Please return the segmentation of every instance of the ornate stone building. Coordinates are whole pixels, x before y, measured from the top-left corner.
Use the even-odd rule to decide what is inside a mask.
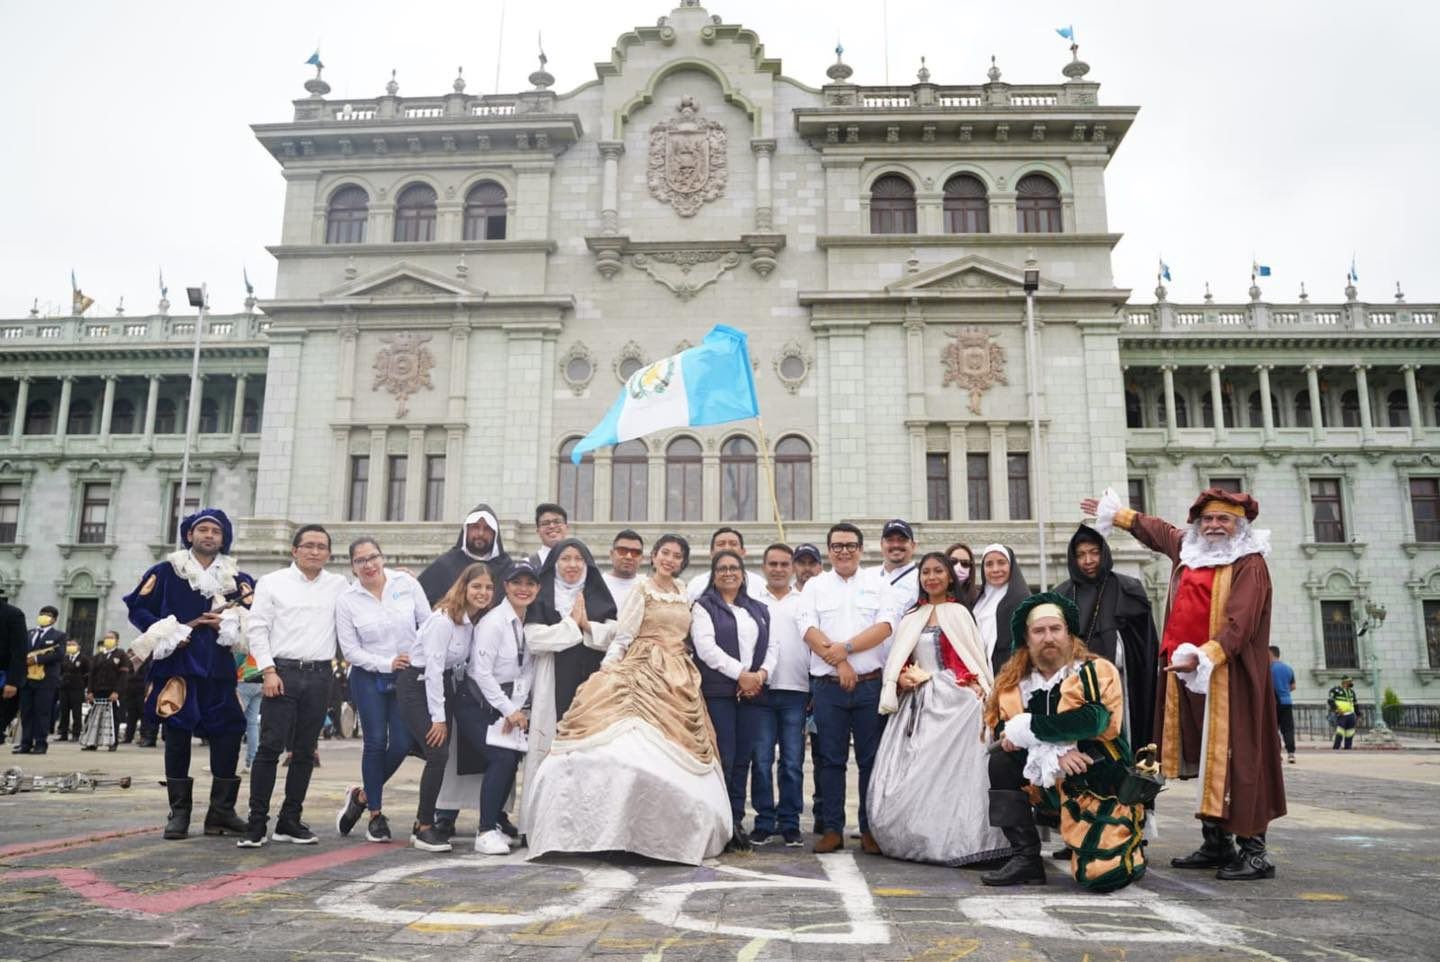
[[[402,96],[395,76],[378,99],[337,98],[317,74],[288,121],[253,128],[286,179],[275,299],[266,303],[264,433],[239,436],[234,472],[212,469],[204,496],[237,509],[244,560],[259,572],[286,560],[291,525],[321,519],[343,540],[373,532],[396,563],[419,565],[452,541],[465,508],[481,499],[497,506],[511,549],[534,545],[530,514],[541,499],[566,503],[579,533],[601,547],[619,527],[687,532],[701,549],[715,525],[735,523],[755,546],[773,540],[777,507],[790,540],[821,541],[830,520],[859,518],[873,538],[886,517],[911,518],[926,545],[1010,543],[1037,583],[1041,525],[1051,584],[1059,580],[1080,497],[1111,483],[1173,518],[1207,480],[1235,480],[1256,492],[1276,539],[1277,639],[1301,675],[1301,698],[1316,700],[1343,661],[1358,669],[1378,650],[1385,679],[1408,701],[1436,698],[1426,685],[1440,665],[1440,533],[1435,530],[1440,345],[1433,306],[1272,304],[1257,290],[1248,305],[1138,306],[1112,276],[1104,175],[1138,108],[1106,105],[1079,56],[1057,65],[1060,83],[1011,85],[994,65],[980,85],[938,84],[924,67],[910,86],[858,86],[838,57],[819,86],[785,76],[754,33],[687,2],[652,25],[622,35],[589,83],[560,94],[542,65],[521,94],[471,96],[460,77],[443,96]],[[634,371],[699,339],[717,321],[748,331],[767,435],[751,422],[644,438],[571,466],[568,448],[599,420]],[[0,575],[17,579],[23,604],[36,605],[58,576],[38,563],[53,535],[25,524],[28,553]],[[69,473],[72,444],[18,437],[2,468]],[[127,582],[162,531],[157,517],[130,557],[117,552],[102,577]],[[1121,536],[1116,555],[1163,594],[1163,568]],[[1381,632],[1355,638],[1366,601],[1388,607]],[[1034,290],[1036,345],[1027,354],[1026,287]],[[765,479],[763,450],[774,458],[775,494]]]

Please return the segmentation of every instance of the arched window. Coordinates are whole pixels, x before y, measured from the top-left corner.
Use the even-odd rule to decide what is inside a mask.
[[[507,194],[503,187],[494,182],[486,181],[475,185],[466,195],[464,218],[464,240],[502,240],[506,235]]]
[[[406,187],[397,197],[394,230],[394,242],[427,242],[435,240],[437,194],[428,184],[418,183]]]
[[[888,174],[877,179],[871,187],[871,234],[912,234],[916,232],[916,205],[913,185],[900,175]]]
[[[671,442],[666,450],[666,521],[700,521],[702,513],[702,448],[694,439],[682,437]]]
[[[54,433],[55,425],[54,412],[49,400],[39,399],[28,403],[25,418],[24,433],[28,435],[48,435]]]
[[[1313,420],[1308,389],[1302,389],[1295,394],[1294,405],[1294,418],[1296,427],[1313,427]],[[1324,399],[1322,396],[1320,406],[1322,427],[1328,425],[1328,420],[1325,409]]]
[[[119,435],[132,434],[136,432],[136,414],[134,402],[127,398],[118,398],[114,401],[111,420],[111,433]]]
[[[1247,407],[1248,425],[1253,428],[1259,428],[1263,427],[1262,395],[1257,389],[1249,395]],[[1281,411],[1276,398],[1273,392],[1270,397],[1270,407],[1272,414],[1272,418],[1278,422]]]
[[[757,448],[753,442],[743,437],[733,437],[722,445],[720,458],[721,476],[721,521],[755,521],[758,515],[757,500]]]
[[[1127,428],[1136,429],[1144,427],[1143,418],[1143,406],[1139,396],[1135,391],[1125,390],[1125,408]],[[1163,397],[1161,402],[1163,407]]]
[[[173,399],[161,397],[157,403],[154,430],[156,434],[176,434],[177,414],[176,404]]]
[[[1343,393],[1341,399],[1341,409],[1342,427],[1357,427],[1361,426],[1359,396],[1357,390],[1348,390]]]
[[[589,452],[582,456],[580,464],[574,464],[570,458],[580,438],[573,437],[566,440],[560,447],[557,476],[557,502],[565,508],[570,519],[576,521],[593,521],[594,491],[594,458]]]
[[[218,402],[212,398],[201,398],[200,409],[197,432],[203,434],[211,434],[218,433],[220,429],[219,409]]]
[[[1207,390],[1202,397],[1202,427],[1211,428],[1216,427],[1213,407],[1212,394]],[[1229,395],[1222,394],[1222,410],[1223,426],[1228,427],[1234,427],[1234,415]]]
[[[1387,398],[1387,416],[1389,427],[1409,427],[1411,423],[1407,396],[1405,390],[1396,390],[1390,392]]]
[[[366,224],[368,217],[368,195],[365,190],[357,186],[352,185],[341,188],[332,195],[327,211],[326,234],[326,244],[364,243],[366,238]]]
[[[66,435],[87,435],[95,433],[94,405],[88,400],[82,399],[72,400],[67,417]]]
[[[1188,428],[1188,409],[1185,396],[1177,390],[1174,395],[1176,414],[1176,428]],[[1167,419],[1164,395],[1162,391],[1156,398],[1156,423],[1163,426],[1167,424]]]
[[[643,441],[631,440],[615,446],[612,458],[611,520],[634,522],[647,520],[648,510],[648,449]]]
[[[1061,205],[1058,187],[1048,177],[1038,174],[1027,174],[1016,184],[1016,201],[1019,233],[1058,233],[1063,231]]]
[[[990,229],[987,191],[983,182],[976,176],[969,174],[961,174],[950,178],[945,184],[943,202],[945,229],[946,233],[988,233]]]
[[[259,401],[255,398],[247,397],[242,408],[242,423],[241,427],[242,433],[251,434],[260,432],[260,421],[261,409]]]
[[[810,445],[802,437],[788,436],[778,442],[775,453],[777,490],[781,515],[786,520],[810,520],[812,516],[812,458]]]

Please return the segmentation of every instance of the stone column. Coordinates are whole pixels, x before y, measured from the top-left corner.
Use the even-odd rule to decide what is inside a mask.
[[[908,517],[914,519],[928,519],[927,451],[926,424],[912,422],[907,427],[909,442],[910,476],[910,493]]]
[[[104,385],[100,423],[98,431],[102,445],[109,445],[116,383],[119,375],[104,375]]]
[[[706,522],[719,522],[721,515],[721,475],[718,450],[713,443],[705,443],[702,449],[702,512],[701,519]]]
[[[339,327],[339,355],[337,363],[339,377],[336,392],[335,416],[337,421],[348,421],[352,415],[354,392],[356,358],[358,335],[358,326],[354,317],[344,317]]]
[[[991,422],[989,426],[990,438],[989,460],[990,464],[990,496],[993,521],[1008,521],[1010,517],[1008,497],[1008,440],[1007,436],[1008,426],[1007,422]]]
[[[244,408],[246,397],[248,374],[236,374],[233,401],[231,432],[231,445],[238,450],[241,446],[241,438],[243,431]]]
[[[1214,434],[1217,444],[1223,443],[1225,436],[1223,393],[1221,378],[1221,373],[1224,369],[1223,365],[1208,365],[1207,370],[1209,374]]]
[[[1373,439],[1374,431],[1367,375],[1369,365],[1357,364],[1352,367],[1355,376],[1363,441]]]
[[[600,141],[598,146],[602,161],[602,201],[601,216],[602,234],[615,235],[619,233],[618,222],[618,164],[620,156],[624,153],[624,144],[620,141]]]
[[[1416,372],[1420,365],[1413,363],[1400,365],[1404,378],[1410,422],[1411,438],[1417,441],[1421,439],[1423,430],[1423,421],[1417,385]]]
[[[369,472],[368,476],[365,520],[371,523],[384,520],[385,499],[387,480],[386,473],[386,429],[382,427],[371,427],[370,432]]]
[[[651,522],[662,522],[666,520],[666,469],[664,449],[657,443],[646,442],[648,450],[647,461],[647,520]]]
[[[964,424],[952,422],[949,426],[950,492],[952,521],[968,521],[968,458],[966,429]]]
[[[159,392],[159,387],[161,379],[161,375],[150,375],[149,381],[143,430],[144,438],[144,444],[147,449],[153,449]]]
[[[462,457],[463,453],[464,427],[451,427],[447,429],[446,444],[446,462],[445,469],[444,520],[457,522],[462,519],[461,512],[461,502],[463,475]]]
[[[23,435],[28,405],[28,398],[29,388],[32,378],[26,374],[17,378],[18,385],[15,415],[12,425],[11,441],[13,446],[18,446]]]
[[[1268,443],[1274,440],[1275,434],[1274,412],[1272,406],[1269,373],[1272,366],[1262,364],[1255,367],[1259,381],[1259,387],[1262,403],[1262,424],[1264,441]]]
[[[185,435],[189,443],[193,444],[198,434],[198,424],[201,407],[203,403],[206,374],[197,374],[193,396],[193,402],[188,405],[186,414]]]
[[[63,442],[68,428],[68,418],[73,390],[73,385],[76,379],[74,375],[65,375],[60,378],[61,382],[61,393],[57,413],[54,435],[57,442]]]
[[[1178,439],[1178,422],[1173,373],[1177,367],[1172,364],[1161,365],[1166,421],[1166,443],[1175,443]]]
[[[404,505],[404,520],[412,523],[422,521],[424,516],[424,498],[426,487],[425,464],[425,429],[421,427],[411,427],[408,434],[406,487]]]
[[[608,522],[612,519],[613,448],[608,447],[594,451],[594,479],[593,492],[594,508],[593,519],[598,522]],[[766,487],[762,484],[762,490]]]
[[[468,320],[457,318],[452,324],[450,331],[450,364],[449,387],[447,403],[447,421],[458,422],[464,420],[467,391],[468,360],[470,328]]]
[[[1309,364],[1304,367],[1307,379],[1307,389],[1311,413],[1312,427],[1312,440],[1317,441],[1321,440],[1324,435],[1323,405],[1321,401],[1318,375],[1321,365]]]
[[[332,440],[330,493],[330,517],[339,520],[352,520],[348,517],[350,482],[349,428],[338,427],[333,429]]]
[[[755,181],[756,205],[754,222],[756,232],[769,232],[773,230],[772,185],[771,159],[777,145],[774,139],[756,139],[751,141],[751,148],[755,158]]]

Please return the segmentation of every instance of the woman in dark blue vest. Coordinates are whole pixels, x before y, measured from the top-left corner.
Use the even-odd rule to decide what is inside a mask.
[[[752,848],[743,827],[747,777],[761,731],[765,688],[778,657],[778,649],[769,645],[769,609],[746,594],[746,575],[740,554],[726,550],[714,555],[709,583],[692,608],[692,640],[696,664],[701,676],[701,689],[716,736],[717,746],[732,808],[733,836],[725,850],[747,852]]]

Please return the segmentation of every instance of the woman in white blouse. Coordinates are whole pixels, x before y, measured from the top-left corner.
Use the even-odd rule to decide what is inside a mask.
[[[349,557],[357,578],[336,601],[336,634],[344,657],[351,666],[348,690],[360,716],[363,734],[362,784],[348,789],[346,804],[337,818],[339,834],[347,836],[367,807],[370,813],[366,841],[389,842],[392,836],[382,809],[383,785],[405,759],[411,744],[396,698],[396,673],[408,667],[419,627],[432,614],[424,592],[412,575],[385,567],[383,553],[374,538],[363,537],[350,544]]]
[[[437,823],[436,802],[442,787],[451,747],[447,710],[447,693],[453,690],[452,671],[463,667],[469,661],[475,625],[491,606],[495,586],[487,563],[477,561],[467,566],[420,629],[418,642],[412,651],[410,662],[397,679],[397,695],[401,713],[413,743],[423,747],[425,766],[421,776],[416,818],[411,838],[413,847],[428,852],[451,852],[450,835]]]

